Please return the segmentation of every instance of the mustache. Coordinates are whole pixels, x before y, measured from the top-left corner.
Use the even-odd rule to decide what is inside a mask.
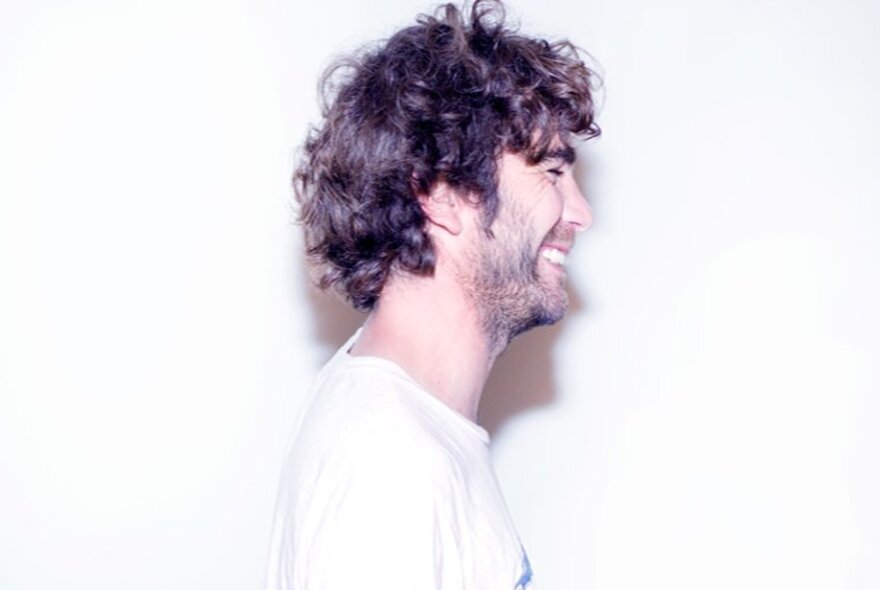
[[[574,244],[576,232],[574,228],[569,224],[563,222],[559,222],[552,228],[544,238],[544,242],[558,243],[569,247]]]

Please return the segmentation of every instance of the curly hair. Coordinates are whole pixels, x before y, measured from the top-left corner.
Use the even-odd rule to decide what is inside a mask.
[[[553,42],[527,37],[506,26],[500,0],[476,0],[467,15],[452,4],[440,5],[434,15],[420,15],[415,25],[402,29],[387,40],[329,68],[321,82],[323,124],[311,128],[294,175],[294,187],[309,258],[315,266],[317,283],[323,289],[334,287],[359,310],[372,310],[393,268],[425,276],[434,273],[435,256],[418,196],[427,194],[438,181],[480,206],[487,233],[498,209],[497,162],[504,150],[522,154],[531,165],[546,157],[555,136],[567,145],[573,136],[588,139],[598,135],[593,97],[598,78],[583,62],[576,47],[568,41]]]

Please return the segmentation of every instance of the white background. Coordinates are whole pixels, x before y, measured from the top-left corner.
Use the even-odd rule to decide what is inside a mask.
[[[880,587],[880,462],[878,219],[880,215],[880,4],[872,1],[670,0],[666,2],[518,0],[511,10],[529,32],[570,37],[597,58],[605,79],[601,140],[582,150],[578,173],[597,220],[569,261],[574,310],[562,325],[525,336],[501,360],[487,392],[481,417],[492,434],[497,469],[541,589],[875,589]],[[431,4],[398,0],[300,3],[294,0],[4,1],[0,6],[0,589],[258,589],[262,584],[277,478],[291,422],[313,372],[360,320],[334,301],[310,292],[287,206],[294,150],[317,113],[314,82],[331,57],[395,30]]]

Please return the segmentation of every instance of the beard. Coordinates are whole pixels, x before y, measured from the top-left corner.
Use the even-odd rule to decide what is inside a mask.
[[[462,281],[473,300],[490,343],[499,352],[505,348],[513,338],[535,327],[554,324],[563,318],[568,308],[568,296],[564,287],[564,271],[541,267],[551,264],[542,259],[538,250],[539,244],[524,234],[529,225],[525,216],[514,215],[506,223],[493,223],[493,235],[484,235],[469,263],[470,269]],[[557,241],[570,244],[574,231],[560,221],[541,241]]]

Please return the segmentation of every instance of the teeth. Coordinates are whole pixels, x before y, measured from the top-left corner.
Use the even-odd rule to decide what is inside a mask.
[[[565,262],[566,256],[562,251],[552,248],[544,248],[541,252],[541,256],[556,265],[563,266]]]

